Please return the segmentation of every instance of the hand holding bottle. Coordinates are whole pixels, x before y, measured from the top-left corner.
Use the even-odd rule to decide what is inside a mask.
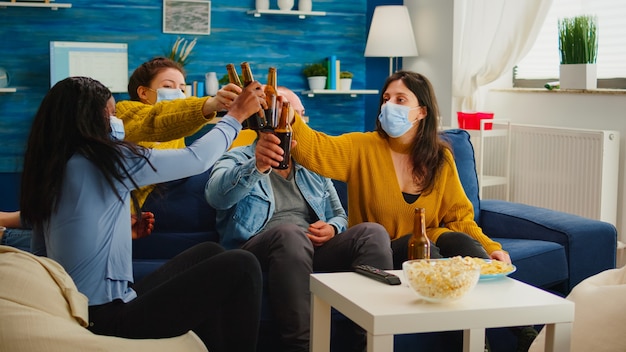
[[[237,96],[241,93],[242,89],[234,84],[230,83],[220,89],[214,97],[210,97],[205,103],[202,111],[205,116],[208,116],[214,112],[228,110],[230,106]]]
[[[228,110],[228,114],[232,116],[242,123],[250,116],[261,109],[267,108],[267,104],[265,99],[265,95],[259,82],[255,81],[245,87],[237,97],[232,102]]]

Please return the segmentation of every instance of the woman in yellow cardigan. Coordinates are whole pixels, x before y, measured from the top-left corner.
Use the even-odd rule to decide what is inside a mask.
[[[292,150],[292,156],[305,167],[324,176],[346,182],[348,189],[348,207],[349,226],[368,221],[377,222],[384,226],[390,235],[394,252],[394,267],[399,270],[403,261],[407,259],[407,243],[413,230],[414,208],[425,208],[427,233],[432,243],[431,257],[462,255],[495,259],[510,263],[510,257],[500,244],[487,237],[475,222],[473,208],[462,187],[450,148],[438,138],[438,121],[439,111],[432,85],[427,78],[420,74],[407,71],[398,71],[388,78],[381,91],[380,108],[376,131],[347,133],[339,136],[331,136],[312,130],[299,117],[293,121],[294,138],[298,143]],[[263,134],[262,138],[276,138],[270,134]],[[282,150],[278,148],[275,153],[282,154]]]
[[[142,64],[134,71],[129,80],[128,89],[130,100],[120,101],[116,104],[117,117],[123,120],[125,133],[125,140],[137,143],[143,147],[157,149],[178,149],[186,147],[184,138],[194,134],[215,117],[218,111],[227,110],[231,103],[242,89],[232,83],[220,89],[215,97],[186,97],[184,91],[186,86],[184,69],[177,63],[167,58],[157,57]],[[155,186],[151,185],[137,190],[136,195],[140,208]]]

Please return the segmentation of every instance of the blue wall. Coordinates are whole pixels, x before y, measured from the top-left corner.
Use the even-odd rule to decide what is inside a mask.
[[[11,87],[17,87],[17,93],[0,94],[0,210],[11,210],[17,207],[17,182],[22,163],[22,157],[32,118],[41,100],[49,88],[49,41],[64,41],[124,42],[129,44],[129,76],[135,67],[154,56],[165,54],[178,36],[192,39],[194,35],[162,34],[162,0],[122,0],[99,2],[88,0],[57,0],[57,2],[72,2],[72,8],[54,11],[43,8],[0,8],[0,66],[6,68],[11,76]],[[189,64],[187,81],[202,80],[205,72],[218,71],[218,77],[225,73],[225,64],[249,61],[257,79],[264,82],[268,66],[277,66],[279,75],[278,82],[298,92],[308,88],[306,80],[300,72],[305,63],[320,61],[333,54],[340,58],[342,69],[354,72],[353,89],[378,89],[386,76],[387,61],[383,58],[375,58],[373,64],[367,63],[367,69],[385,73],[375,86],[368,86],[364,49],[373,6],[381,3],[363,0],[345,1],[313,0],[313,11],[326,11],[327,16],[311,16],[301,20],[296,16],[264,15],[258,18],[245,13],[254,7],[254,1],[212,0],[211,34],[207,36],[199,35]],[[376,112],[365,108],[366,101],[378,101],[377,95],[351,97],[347,95],[328,96],[318,95],[313,98],[302,97],[312,127],[333,135],[351,131],[371,130]],[[115,94],[116,99],[127,99],[127,94]],[[271,8],[277,8],[276,2],[271,0]],[[366,126],[366,114],[369,121]]]

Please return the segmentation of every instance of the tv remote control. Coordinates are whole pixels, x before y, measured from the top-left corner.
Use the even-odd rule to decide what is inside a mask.
[[[355,272],[373,279],[391,285],[400,285],[401,283],[399,277],[395,275],[369,265],[359,265],[355,267]]]

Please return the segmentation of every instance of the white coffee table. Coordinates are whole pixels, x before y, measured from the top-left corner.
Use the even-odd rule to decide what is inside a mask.
[[[390,286],[352,272],[312,274],[310,284],[312,305],[311,318],[311,352],[330,351],[330,331],[331,307],[335,308],[367,331],[367,352],[393,352],[394,334],[463,330],[463,351],[468,352],[484,352],[485,328],[546,324],[546,352],[559,352],[570,351],[572,325],[574,318],[574,303],[560,297],[508,277],[487,281],[480,281],[473,291],[458,301],[446,304],[431,304],[418,299],[407,285],[401,270],[389,271],[401,277],[402,285]]]

